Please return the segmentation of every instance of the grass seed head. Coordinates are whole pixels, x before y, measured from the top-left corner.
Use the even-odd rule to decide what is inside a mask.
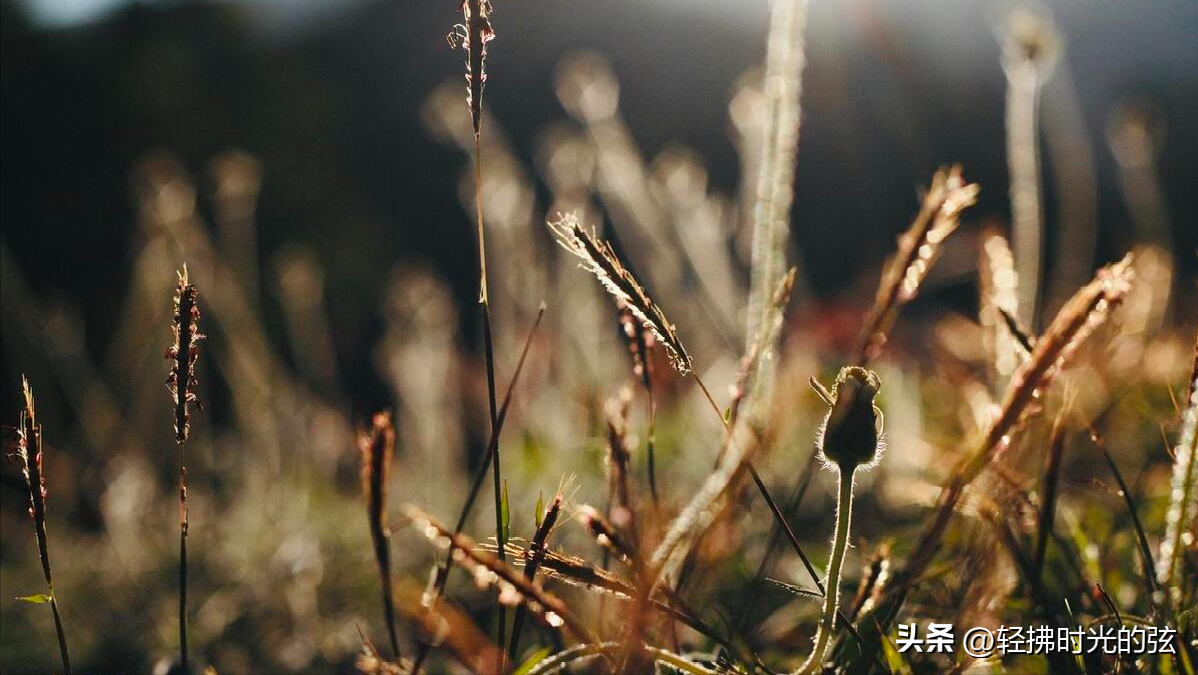
[[[558,218],[547,223],[560,245],[582,261],[582,267],[593,274],[616,300],[629,310],[658,341],[664,345],[673,367],[682,375],[688,375],[693,369],[693,359],[686,351],[676,333],[674,325],[669,322],[660,306],[654,303],[635,276],[623,266],[609,244],[585,229],[573,213],[559,214]]]
[[[189,437],[190,427],[189,403],[196,401],[195,386],[196,382],[195,367],[199,352],[199,343],[206,337],[197,330],[200,312],[197,302],[198,290],[190,283],[186,264],[178,274],[178,283],[174,300],[174,319],[172,325],[175,340],[165,357],[173,363],[167,381],[175,407],[174,423],[177,443],[185,443]]]

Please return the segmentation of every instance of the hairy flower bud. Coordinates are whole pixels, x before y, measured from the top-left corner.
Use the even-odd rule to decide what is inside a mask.
[[[874,372],[857,366],[842,368],[836,380],[833,401],[824,423],[820,439],[820,448],[825,458],[830,462],[847,469],[874,463],[881,454],[882,413],[873,403],[880,387],[880,380]]]

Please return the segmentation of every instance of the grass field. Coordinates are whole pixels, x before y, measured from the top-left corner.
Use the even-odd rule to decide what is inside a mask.
[[[357,346],[368,352],[392,405],[355,411],[333,351],[340,297],[328,295],[320,252],[296,243],[260,263],[254,214],[264,166],[245,152],[216,157],[207,187],[170,154],[155,153],[131,169],[139,234],[128,255],[128,297],[106,311],[114,327],[100,358],[84,342],[80,315],[30,289],[27,262],[3,247],[4,356],[27,380],[0,383],[20,394],[21,408],[3,411],[8,443],[0,516],[0,672],[725,673],[949,673],[1194,675],[1198,670],[1198,290],[1166,232],[1141,226],[1130,249],[1096,261],[1093,224],[1063,228],[1045,192],[1039,93],[1067,47],[1048,16],[1026,8],[1010,11],[997,26],[1008,89],[1004,115],[1009,184],[974,184],[968,166],[944,165],[878,233],[901,232],[883,265],[866,256],[839,261],[850,292],[829,299],[813,285],[790,227],[802,117],[808,2],[773,0],[763,67],[743,78],[728,104],[741,162],[738,195],[712,192],[698,155],[673,146],[647,162],[619,105],[619,83],[602,56],[581,51],[564,57],[550,86],[570,120],[546,132],[529,165],[485,104],[505,73],[488,69],[488,50],[505,49],[503,22],[521,7],[464,0],[450,38],[466,77],[429,92],[421,109],[428,132],[461,152],[461,196],[475,237],[451,243],[477,270],[478,303],[458,304],[446,278],[408,262],[381,279],[380,340]],[[1141,160],[1152,139],[1134,110],[1113,122],[1110,143],[1136,177],[1127,210],[1162,208]],[[1010,222],[973,216],[981,193],[1010,195]],[[967,644],[968,632],[1006,639],[1004,651]],[[953,629],[946,649],[933,630]]]

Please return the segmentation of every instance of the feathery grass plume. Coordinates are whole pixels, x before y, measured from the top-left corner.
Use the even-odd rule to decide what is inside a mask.
[[[406,505],[403,511],[422,534],[435,544],[449,549],[449,555],[457,563],[473,573],[476,581],[480,586],[496,585],[499,591],[500,601],[508,604],[523,603],[535,617],[554,628],[563,627],[583,642],[594,641],[595,637],[588,627],[573,615],[563,601],[516,572],[492,554],[477,546],[475,542],[465,535],[448,530],[428,514],[413,505]]]
[[[837,377],[829,411],[817,435],[817,446],[825,461],[836,468],[839,482],[835,532],[825,585],[823,607],[813,649],[807,660],[795,671],[796,675],[807,675],[822,670],[824,659],[838,615],[841,572],[849,541],[854,493],[853,487],[856,471],[873,466],[879,459],[883,449],[883,415],[874,402],[881,384],[876,374],[861,367],[850,366],[842,369]]]
[[[42,427],[37,422],[33,393],[26,378],[22,377],[24,403],[17,432],[16,454],[28,489],[30,501],[29,513],[35,525],[35,532],[42,569],[49,594],[25,596],[16,599],[34,603],[49,603],[52,611],[64,670],[68,675],[72,673],[70,658],[54,587],[48,548],[48,538],[46,524],[46,499],[48,494],[43,469]]]
[[[866,366],[876,357],[886,342],[888,333],[901,307],[915,297],[930,268],[940,254],[942,241],[957,229],[961,212],[975,203],[980,189],[977,184],[967,184],[964,180],[961,167],[957,165],[947,169],[940,169],[934,174],[931,185],[923,199],[921,209],[909,228],[899,239],[897,251],[886,265],[873,305],[864,324],[856,353],[856,365]]]
[[[524,566],[524,576],[529,582],[533,581],[538,568],[543,561],[547,553],[546,542],[555,525],[561,511],[563,499],[563,490],[559,489],[554,498],[543,514],[537,513],[539,523],[529,547],[530,554]],[[513,621],[513,627],[509,649],[509,657],[514,663],[517,656],[524,618],[527,610],[523,604],[517,608]]]
[[[1059,52],[1060,38],[1050,18],[1024,6],[1018,6],[1008,16],[1000,36],[1003,50],[1002,63],[1008,81],[1006,105],[1006,132],[1015,261],[1020,280],[1018,309],[1020,321],[1031,330],[1036,331],[1043,269],[1043,213],[1038,135],[1040,88],[1050,75]]]
[[[187,592],[187,547],[188,521],[186,471],[184,460],[185,446],[190,434],[190,417],[188,405],[197,400],[195,392],[196,379],[195,368],[199,353],[199,342],[205,338],[198,330],[200,311],[197,303],[198,291],[190,282],[186,264],[178,274],[178,282],[174,302],[175,313],[172,328],[175,340],[165,355],[172,363],[167,382],[175,408],[174,421],[179,470],[179,523],[180,527],[179,608],[179,622],[182,671],[188,672],[187,623],[186,600]]]
[[[937,551],[955,508],[965,490],[1009,443],[1011,435],[1020,425],[1025,413],[1040,397],[1043,390],[1095,328],[1103,323],[1129,290],[1134,274],[1131,254],[1120,261],[1101,269],[1090,283],[1078,290],[1059,312],[1043,336],[1037,341],[1032,355],[1013,375],[999,411],[972,452],[959,463],[940,493],[935,512],[913,549],[912,557],[894,577],[869,619],[861,622],[867,653],[853,654],[854,648],[841,649],[840,655],[862,664],[872,661],[878,648],[876,642],[897,614],[912,584],[921,577]]]
[[[991,380],[998,391],[1002,391],[1007,380],[1021,362],[1014,339],[1004,317],[1017,315],[1018,299],[1017,293],[1018,279],[1014,266],[1014,260],[1006,238],[994,229],[989,229],[982,236],[980,244],[979,269],[979,322],[984,330],[983,337],[990,361]]]
[[[1179,602],[1183,593],[1183,564],[1187,542],[1192,543],[1198,535],[1196,524],[1198,520],[1198,391],[1195,387],[1198,382],[1198,338],[1196,348],[1195,372],[1189,385],[1189,399],[1183,416],[1181,438],[1175,450],[1169,502],[1166,518],[1166,532],[1159,549],[1156,569],[1160,582],[1169,588],[1170,600],[1175,603]]]
[[[751,275],[745,343],[746,350],[752,346],[760,326],[767,322],[771,297],[785,270],[799,135],[802,75],[805,62],[805,31],[807,19],[807,0],[773,0],[771,7],[765,71],[763,84],[766,108],[753,219]],[[767,352],[754,388],[754,395],[768,400],[773,378],[773,355]]]
[[[482,113],[482,95],[487,78],[486,67],[487,45],[496,36],[490,21],[492,6],[490,0],[461,0],[459,10],[463,15],[464,24],[457,24],[447,38],[451,46],[465,51],[467,56],[465,76],[467,84],[466,96],[472,119],[474,134],[480,134]]]
[[[359,434],[358,444],[361,460],[361,478],[367,502],[369,527],[381,581],[385,622],[394,658],[398,663],[401,657],[395,622],[395,611],[392,590],[390,551],[390,532],[387,524],[386,499],[395,442],[395,432],[389,412],[380,412],[373,416],[370,429]]]
[[[584,228],[573,213],[559,214],[557,219],[546,222],[562,247],[583,261],[581,266],[595,276],[609,293],[625,306],[660,343],[664,345],[673,367],[684,376],[693,371],[693,361],[676,334],[674,325],[669,322],[660,306],[654,303],[637,279],[621,263],[609,244]]]

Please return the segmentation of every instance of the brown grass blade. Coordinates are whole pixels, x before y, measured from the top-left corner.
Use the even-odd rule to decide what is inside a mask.
[[[501,602],[519,602],[525,604],[531,613],[552,627],[564,627],[580,641],[586,642],[595,641],[596,637],[585,624],[575,617],[564,602],[500,561],[496,556],[478,547],[472,539],[462,534],[450,531],[417,507],[410,505],[404,507],[405,514],[425,536],[438,545],[447,547],[452,560],[473,572],[478,583],[493,584],[499,588]]]
[[[393,654],[396,661],[401,659],[395,620],[395,611],[392,590],[389,531],[386,514],[386,499],[395,441],[395,433],[389,412],[380,412],[373,416],[371,428],[359,434],[358,445],[361,456],[361,475],[364,493],[367,499],[369,527],[381,581],[385,622]]]

